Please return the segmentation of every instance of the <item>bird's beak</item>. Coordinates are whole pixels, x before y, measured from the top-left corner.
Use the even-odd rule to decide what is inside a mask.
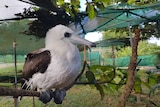
[[[96,47],[96,44],[85,39],[77,35],[73,35],[71,38],[71,42],[74,43],[78,44],[82,44],[86,45],[91,48],[92,47]]]

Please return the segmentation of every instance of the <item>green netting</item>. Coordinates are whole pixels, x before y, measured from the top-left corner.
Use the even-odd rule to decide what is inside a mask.
[[[110,29],[121,28],[125,27],[138,25],[142,23],[146,23],[151,21],[153,22],[157,22],[155,21],[160,20],[160,2],[156,2],[156,3],[148,5],[143,6],[133,5],[132,5],[121,3],[108,6],[102,11],[100,11],[98,12],[96,17],[92,20],[85,18],[82,22],[84,30],[88,33],[89,32],[98,31],[102,31]]]
[[[140,59],[141,60],[138,66],[155,66],[156,64],[156,62],[157,58],[156,60],[157,55],[148,55],[144,56],[138,56],[137,63]],[[128,66],[130,62],[130,57],[129,56],[127,57],[115,58],[115,65],[118,67],[128,67]],[[105,58],[107,59],[103,59],[105,60],[105,64],[108,65],[112,65],[113,63],[113,58]]]
[[[101,57],[99,52],[89,52],[87,55],[87,60],[90,61],[91,66],[92,64],[97,65],[101,64],[100,63],[100,61]]]
[[[113,60],[115,60],[115,63],[116,67],[128,67],[128,66],[130,62],[130,58],[129,56],[125,57],[115,58],[116,59],[110,58],[101,58],[100,54],[98,53],[100,52],[93,52],[91,53],[90,54],[90,55],[88,59],[89,62],[90,60],[90,64],[93,65],[100,65],[98,64],[107,65],[113,65]],[[140,59],[141,60],[138,66],[154,66],[158,64],[160,64],[160,59],[159,55],[146,55],[144,56],[138,56],[137,63]]]
[[[99,52],[87,52],[86,57],[87,55],[87,61],[90,62],[91,65],[113,65],[113,61],[114,59],[112,58],[102,58]],[[147,55],[143,56],[138,56],[137,63],[140,59],[141,60],[138,66],[156,66],[154,65],[160,64],[160,55]],[[125,57],[115,58],[115,64],[118,67],[128,67],[129,61],[130,63],[130,57],[129,56]],[[13,63],[14,61],[14,56],[12,55],[0,55],[0,63]],[[17,55],[17,62],[22,63],[25,61],[25,56],[23,55]],[[83,59],[84,55],[82,51],[80,54],[82,61],[83,64]]]
[[[12,55],[0,55],[0,63],[13,63],[14,61],[14,56]],[[18,63],[26,61],[25,60],[24,56],[25,57],[26,56],[22,55],[17,55],[16,58],[17,56],[17,61]]]
[[[22,21],[12,22],[8,22],[8,24],[7,25],[3,24],[0,27],[0,55],[14,54],[13,53],[13,41],[16,41],[17,46],[16,47],[18,56],[19,55],[23,55],[27,54],[27,53],[40,48],[44,47],[44,38],[42,39],[36,38],[35,36],[31,35],[27,35],[23,33],[27,28],[28,30],[28,24],[31,22],[28,20],[20,20]]]

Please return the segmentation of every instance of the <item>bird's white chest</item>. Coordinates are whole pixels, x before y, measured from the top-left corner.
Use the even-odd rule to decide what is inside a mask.
[[[37,74],[33,76],[32,81],[33,79],[33,84],[37,87],[44,89],[57,88],[63,88],[67,86],[73,82],[77,76],[78,76],[81,64],[81,61],[79,51],[78,49],[73,47],[74,48],[70,48],[71,50],[66,51],[62,53],[55,52],[55,50],[51,50],[51,62],[49,66],[48,67],[46,72],[42,74],[42,73]]]

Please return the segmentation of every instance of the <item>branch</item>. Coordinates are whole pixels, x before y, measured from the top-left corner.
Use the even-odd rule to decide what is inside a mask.
[[[20,89],[10,88],[4,87],[0,87],[0,96],[14,96],[12,97],[17,98],[19,96],[34,96],[39,97],[40,95],[40,93],[36,91],[31,91]]]

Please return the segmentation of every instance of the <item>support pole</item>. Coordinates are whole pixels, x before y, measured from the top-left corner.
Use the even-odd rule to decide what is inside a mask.
[[[133,43],[131,30],[130,25],[130,20],[128,19],[127,21],[128,25],[129,35],[130,39],[130,43],[131,47],[133,47]],[[127,11],[127,19],[129,14]]]
[[[115,62],[115,56],[114,49],[115,51],[114,46],[112,43],[112,55],[113,63],[114,69],[116,67]]]
[[[131,47],[133,47],[133,43],[131,30],[130,26],[130,22],[128,22],[128,28],[129,32],[130,42]]]
[[[13,42],[13,46],[14,60],[14,65],[15,73],[15,77],[14,88],[17,89],[17,62],[16,49],[16,41]],[[14,95],[14,107],[18,107],[18,95],[16,98]]]

